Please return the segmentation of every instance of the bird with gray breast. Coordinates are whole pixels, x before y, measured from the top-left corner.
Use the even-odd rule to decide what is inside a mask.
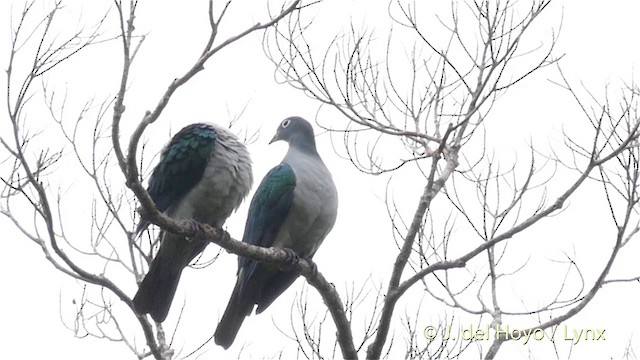
[[[243,237],[243,241],[250,244],[265,247],[278,247],[292,250],[297,255],[304,258],[312,258],[325,238],[333,227],[337,216],[338,196],[331,174],[317,152],[313,128],[307,121],[300,117],[291,117],[282,121],[270,143],[280,140],[286,141],[289,145],[289,149],[281,163],[269,171],[257,189],[250,206]],[[237,280],[230,299],[214,335],[215,342],[226,349],[232,344],[246,316],[250,315],[256,305],[256,313],[261,313],[297,279],[298,272],[284,270],[274,265],[260,262],[244,257],[238,257]]]
[[[233,211],[237,209],[252,187],[253,180],[251,162],[248,151],[235,135],[225,128],[209,123],[195,123],[185,127],[176,134],[162,151],[159,161],[152,173],[148,185],[148,192],[158,210],[173,218],[188,219],[220,228]],[[177,288],[182,271],[198,255],[204,250],[208,243],[197,239],[188,239],[162,230],[160,237],[160,247],[136,293],[133,302],[137,311],[144,314],[149,313],[155,322],[163,322],[166,318]],[[137,227],[137,234],[142,233],[149,225],[148,221],[142,220]]]

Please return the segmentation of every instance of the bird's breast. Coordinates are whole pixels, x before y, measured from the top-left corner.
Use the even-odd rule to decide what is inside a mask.
[[[202,178],[171,211],[169,215],[179,218],[191,218],[197,221],[214,226],[222,226],[233,211],[237,209],[250,190],[253,182],[250,157],[248,153],[242,144],[229,143],[228,139],[220,138],[221,142],[216,144],[205,169]]]
[[[291,164],[296,177],[296,186],[294,190],[294,197],[292,207],[274,242],[274,246],[291,248],[303,257],[310,257],[314,255],[318,248],[332,228],[336,220],[338,201],[337,192],[330,173],[321,161],[314,162],[312,158],[309,163],[299,164]]]

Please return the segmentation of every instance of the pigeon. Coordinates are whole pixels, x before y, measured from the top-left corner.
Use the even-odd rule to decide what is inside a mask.
[[[338,196],[331,174],[317,152],[313,128],[310,123],[300,117],[290,117],[282,121],[270,143],[281,140],[289,143],[289,149],[281,163],[268,172],[257,189],[251,202],[243,236],[243,242],[262,247],[278,247],[292,251],[299,257],[311,259],[333,227],[337,216]],[[243,257],[238,257],[237,280],[230,299],[214,335],[215,343],[226,349],[231,346],[246,316],[250,315],[256,305],[256,314],[261,313],[297,279],[299,275],[296,271],[283,269],[277,266]]]
[[[163,150],[159,160],[150,177],[147,190],[158,210],[173,218],[189,220],[221,228],[231,213],[237,209],[252,187],[253,179],[250,155],[245,146],[227,129],[211,123],[195,123],[185,127],[177,133]],[[208,242],[179,236],[163,230],[160,235],[160,247],[132,302],[140,314],[150,314],[155,322],[163,322],[166,318],[177,288],[182,271],[198,255],[204,250]],[[137,226],[136,234],[140,235],[151,223],[143,219]]]

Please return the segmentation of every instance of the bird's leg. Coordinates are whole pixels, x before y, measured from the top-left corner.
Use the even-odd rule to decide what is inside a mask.
[[[187,225],[190,229],[191,230],[195,232],[195,236],[193,237],[186,237],[187,241],[206,241],[204,225],[199,222],[193,219],[186,219]]]
[[[191,230],[195,232],[195,237],[187,237],[187,240],[189,241],[210,242],[205,235],[205,229],[203,224],[193,219],[186,219],[187,224]],[[230,234],[220,226],[216,226],[215,228],[218,233],[221,234],[222,242],[228,242],[231,238]]]
[[[293,268],[297,263],[300,258],[300,256],[293,250],[289,248],[282,248],[282,250],[286,253],[286,257],[285,262],[283,266],[285,271],[286,270],[292,270]]]
[[[313,260],[309,257],[307,258],[302,258],[305,260],[309,263],[311,270],[310,269],[312,278],[313,277],[317,275],[318,271],[317,266]]]
[[[216,230],[222,233],[222,242],[228,242],[231,238],[230,234],[225,230],[221,227],[216,227]]]
[[[315,276],[317,273],[317,266],[310,257],[301,257],[293,250],[289,248],[283,248],[283,249],[287,255],[287,259],[285,261],[285,270],[291,271],[300,259],[303,259],[307,261],[311,269],[311,276]]]

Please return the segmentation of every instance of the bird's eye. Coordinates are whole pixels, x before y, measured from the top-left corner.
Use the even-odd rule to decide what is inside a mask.
[[[281,127],[284,128],[288,127],[291,121],[288,119],[286,119],[282,122]]]

